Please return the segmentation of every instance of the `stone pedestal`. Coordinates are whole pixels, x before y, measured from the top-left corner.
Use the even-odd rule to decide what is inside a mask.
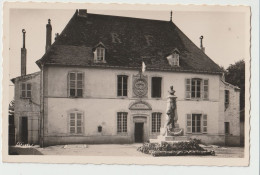
[[[181,128],[176,128],[172,129],[172,131],[165,130],[165,128],[161,128],[161,133],[158,137],[157,135],[157,139],[149,139],[150,143],[157,143],[161,144],[163,142],[171,143],[182,142],[188,142],[189,140],[187,136],[183,136],[183,129]]]
[[[164,142],[170,143],[185,142],[189,142],[189,140],[187,136],[162,136],[160,135],[156,138],[158,139],[150,139],[150,143],[157,143],[162,144]]]

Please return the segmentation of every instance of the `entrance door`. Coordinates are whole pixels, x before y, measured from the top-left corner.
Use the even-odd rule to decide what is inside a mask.
[[[28,118],[26,117],[22,117],[21,126],[21,141],[25,143],[28,143]]]
[[[142,143],[143,141],[143,129],[144,123],[135,123],[135,142],[138,143]]]

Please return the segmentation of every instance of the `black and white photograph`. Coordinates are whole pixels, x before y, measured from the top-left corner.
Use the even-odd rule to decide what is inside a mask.
[[[7,35],[8,42],[6,54],[8,61],[5,77],[9,87],[3,91],[8,102],[6,119],[4,136],[7,140],[3,144],[7,151],[5,161],[10,162],[23,162],[22,156],[31,156],[24,162],[79,163],[135,164],[182,165],[214,165],[249,166],[249,126],[250,29],[250,8],[245,6],[204,6],[180,5],[149,9],[144,5],[138,8],[125,4],[107,8],[95,8],[89,4],[83,4],[74,8],[14,8],[10,7],[5,10],[8,20]]]

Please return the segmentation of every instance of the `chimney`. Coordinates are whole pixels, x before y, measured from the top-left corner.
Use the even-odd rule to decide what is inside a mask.
[[[83,17],[85,17],[86,19],[87,15],[87,9],[79,9],[78,14],[78,16]]]
[[[26,74],[26,55],[27,51],[25,47],[25,35],[26,33],[25,29],[22,29],[23,37],[23,47],[21,49],[21,76],[27,75]]]
[[[59,35],[59,33],[55,33],[55,41],[58,39]]]
[[[172,10],[170,13],[170,22],[172,22]]]
[[[205,53],[205,47],[203,47],[203,35],[201,35],[200,38],[200,46],[201,50]]]
[[[50,47],[51,46],[52,32],[51,20],[49,18],[48,20],[48,24],[46,26],[46,47],[45,49],[46,53],[47,51]]]

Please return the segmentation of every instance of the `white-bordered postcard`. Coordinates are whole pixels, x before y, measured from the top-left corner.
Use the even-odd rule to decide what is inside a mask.
[[[250,102],[250,7],[244,6],[170,5],[150,5],[71,3],[32,3],[4,2],[3,23],[3,162],[18,162],[104,164],[169,165],[243,166],[249,166]]]

